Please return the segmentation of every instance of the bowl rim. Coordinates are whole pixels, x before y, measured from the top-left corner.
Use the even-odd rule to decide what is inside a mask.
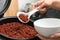
[[[53,19],[55,19],[60,21],[60,19],[58,18],[41,18],[43,19],[39,19],[35,21],[34,21],[33,25],[34,23],[34,27],[37,27],[35,26],[39,27],[39,25],[36,25],[36,22],[40,20],[51,19],[55,20]],[[57,26],[53,27],[52,26],[50,27],[44,27],[40,26],[40,27],[45,28],[57,28]],[[59,27],[59,26],[58,25],[58,27]]]

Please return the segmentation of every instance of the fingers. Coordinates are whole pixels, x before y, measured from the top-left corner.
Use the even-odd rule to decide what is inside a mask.
[[[45,3],[43,3],[39,6],[38,11],[39,9],[40,13],[44,14],[47,10],[46,6],[45,8]]]
[[[37,8],[40,9],[46,8],[45,5],[45,3],[43,3]]]
[[[42,14],[46,13],[47,9],[45,8],[39,10],[41,14]]]
[[[35,3],[32,4],[32,9],[34,9],[39,6],[44,2],[44,0],[40,0],[42,1],[39,1]]]
[[[60,33],[56,33],[50,36],[52,38],[60,38]]]
[[[41,5],[44,1],[45,0],[41,0],[37,2],[36,1],[35,6],[37,6]]]
[[[42,40],[60,40],[60,38],[47,38],[39,34],[35,35]],[[59,34],[60,36],[60,33],[58,33]],[[56,35],[55,33],[54,35]]]
[[[32,7],[34,9],[37,7],[36,5],[39,5],[38,9],[40,11],[40,13],[44,14],[48,10],[46,8],[43,7],[45,6],[45,3],[42,3],[42,4],[41,3],[39,4],[39,1],[33,5]],[[34,6],[35,5],[35,6]]]
[[[33,4],[32,6],[32,10],[36,8],[37,7],[39,8],[37,9],[41,12],[40,13],[44,14],[47,10],[46,6],[45,8],[46,4],[45,5],[44,0],[40,0],[42,1],[39,1]]]

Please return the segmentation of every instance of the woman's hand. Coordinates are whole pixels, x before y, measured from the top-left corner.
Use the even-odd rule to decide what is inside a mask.
[[[53,34],[49,37],[54,38],[60,38],[60,33],[56,33],[54,34]]]
[[[60,0],[41,0],[35,3],[33,3],[32,8],[32,9],[36,9],[34,8],[39,7],[39,9],[41,13],[45,13],[47,10],[47,9],[51,7],[56,9],[60,9]]]
[[[43,5],[44,0],[39,1],[37,2],[32,4],[32,9],[36,9],[34,8],[39,7],[40,14],[41,13],[45,13],[46,12],[46,8],[42,8],[42,3]]]
[[[36,9],[34,8],[39,7],[39,9],[41,13],[45,13],[47,10],[47,8],[51,7],[51,6],[54,1],[55,0],[41,0],[37,2],[32,5],[32,9]]]
[[[60,33],[56,33],[54,34],[49,37],[48,38],[43,36],[39,34],[36,35],[42,40],[60,40]]]

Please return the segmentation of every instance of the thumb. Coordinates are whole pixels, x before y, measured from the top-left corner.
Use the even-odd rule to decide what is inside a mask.
[[[56,33],[50,36],[52,38],[60,38],[60,33]]]
[[[43,3],[37,8],[40,9],[45,8],[45,3]]]

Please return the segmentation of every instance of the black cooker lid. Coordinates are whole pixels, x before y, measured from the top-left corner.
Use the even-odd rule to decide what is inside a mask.
[[[4,14],[7,10],[10,4],[11,0],[0,0],[0,15]]]

